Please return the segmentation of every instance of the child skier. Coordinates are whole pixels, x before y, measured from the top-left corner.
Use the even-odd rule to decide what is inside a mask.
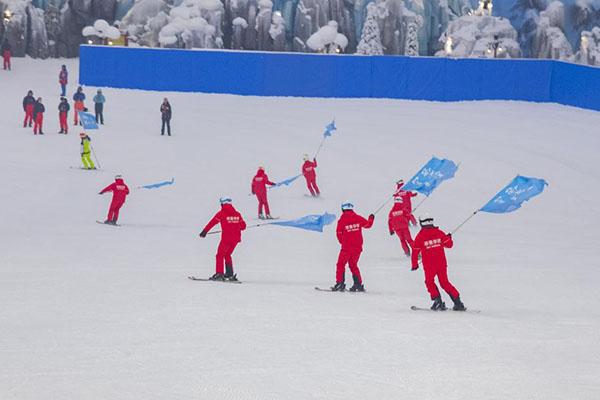
[[[392,236],[395,234],[399,237],[404,253],[408,258],[411,254],[411,247],[413,243],[409,228],[409,215],[403,202],[403,197],[395,197],[393,206],[389,213],[388,220],[389,231]]]
[[[112,192],[113,194],[112,201],[111,201],[107,218],[104,222],[106,224],[116,225],[119,216],[119,212],[126,199],[126,197],[129,193],[129,189],[123,180],[121,175],[115,175],[115,182],[103,189],[99,194],[101,195],[107,192]]]
[[[59,117],[60,131],[59,133],[63,134],[61,133],[67,134],[68,132],[68,113],[70,109],[70,105],[65,97],[61,97],[60,102],[58,107],[59,113]]]
[[[27,94],[23,99],[23,109],[25,113],[25,119],[24,117],[23,127],[32,127],[33,119],[33,112],[34,106],[36,101],[33,95],[33,91],[29,90]]]
[[[81,111],[84,111],[85,107],[84,102],[86,97],[81,86],[79,86],[76,92],[73,96],[74,104],[74,125],[77,125],[79,122],[79,117],[78,113]]]
[[[237,281],[237,276],[234,272],[233,267],[232,254],[237,244],[241,242],[241,231],[246,230],[246,224],[240,213],[234,208],[230,197],[220,197],[221,210],[208,222],[200,234],[203,239],[216,224],[221,224],[221,240],[218,247],[216,255],[216,271],[214,275],[208,279],[212,280],[225,281],[223,280]]]
[[[40,96],[34,104],[33,109],[33,115],[34,125],[33,130],[34,134],[38,134],[42,135],[44,134],[42,130],[43,122],[43,115],[45,111],[45,108],[42,102],[42,98]]]
[[[375,217],[372,213],[367,220],[353,211],[354,205],[350,202],[346,201],[341,205],[342,213],[337,225],[336,234],[341,247],[336,267],[336,284],[330,289],[333,291],[345,291],[345,266],[348,264],[353,277],[354,285],[348,290],[361,292],[365,290],[358,265],[358,262],[363,249],[362,247],[363,243],[362,229],[368,229],[372,227]]]
[[[80,149],[81,157],[84,169],[91,170],[96,169],[96,168],[90,156],[91,152],[91,138],[84,132],[80,132],[81,144]]]
[[[305,177],[308,189],[312,196],[319,196],[320,192],[316,182],[316,172],[317,162],[315,157],[312,162],[309,159],[309,157],[306,153],[303,158],[304,162],[302,169],[302,173]]]
[[[446,310],[445,303],[441,300],[441,296],[438,288],[435,283],[436,275],[443,290],[449,294],[454,303],[453,310],[462,311],[466,309],[460,298],[458,290],[450,283],[447,273],[447,264],[444,248],[453,248],[453,243],[451,234],[446,234],[437,227],[433,225],[433,218],[427,215],[419,219],[421,230],[417,235],[413,243],[412,264],[412,271],[418,270],[418,259],[420,253],[422,256],[422,260],[425,277],[425,284],[433,303],[431,307],[432,310]]]
[[[258,202],[258,219],[273,219],[270,214],[270,210],[268,202],[266,185],[274,186],[276,183],[271,182],[265,172],[264,167],[260,166],[257,172],[252,181],[251,188],[252,195],[256,195]],[[263,206],[265,211],[266,216],[263,215]]]
[[[404,181],[401,179],[396,182],[397,186],[395,194],[394,192],[394,197],[402,197],[404,205],[408,214],[409,220],[412,225],[416,226],[417,222],[412,212],[413,211],[412,206],[412,197],[418,196],[418,193],[403,190],[402,188],[404,185]]]

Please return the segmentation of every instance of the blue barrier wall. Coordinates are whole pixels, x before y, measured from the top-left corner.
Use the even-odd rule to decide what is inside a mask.
[[[242,95],[358,98],[389,98],[440,101],[479,100],[515,100],[558,103],[596,110],[600,110],[600,69],[550,60],[465,59],[382,56],[322,55],[316,54],[181,50],[95,46],[82,46],[80,50],[80,83],[89,86],[125,88],[151,90],[238,94]]]

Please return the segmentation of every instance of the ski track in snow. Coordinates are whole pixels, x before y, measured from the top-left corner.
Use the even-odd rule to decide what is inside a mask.
[[[593,131],[600,123],[600,113],[556,105],[515,102],[479,102],[445,103],[376,100],[266,98],[106,89],[105,127],[89,134],[104,171],[93,173],[68,169],[80,163],[78,129],[72,127],[68,136],[58,135],[58,67],[66,62],[70,72],[69,97],[75,91],[76,61],[14,59],[13,72],[0,71],[0,156],[2,217],[0,228],[0,398],[4,400],[75,399],[435,399],[595,399],[600,382],[600,306],[597,231],[600,220],[597,155],[600,139]],[[412,273],[397,238],[387,234],[387,207],[378,214],[373,229],[365,231],[365,249],[360,262],[367,294],[319,293],[312,288],[333,285],[338,246],[332,225],[323,234],[276,226],[247,230],[233,257],[242,286],[192,282],[186,276],[208,277],[213,274],[217,236],[200,239],[197,234],[218,209],[218,197],[229,194],[248,222],[256,217],[256,201],[247,194],[257,166],[262,164],[275,182],[299,173],[303,154],[315,152],[325,126],[334,116],[338,127],[319,155],[318,182],[324,197],[318,201],[307,198],[303,180],[269,192],[272,213],[284,219],[328,211],[339,215],[339,203],[351,198],[358,212],[366,216],[390,196],[397,178],[409,178],[433,155],[462,162],[455,178],[442,184],[418,211],[431,213],[447,232],[486,202],[518,173],[547,179],[549,187],[515,213],[502,215],[478,214],[454,236],[455,247],[447,252],[450,276],[467,307],[483,311],[479,314],[415,312],[409,306],[429,306],[421,269]],[[120,213],[121,228],[101,227],[94,220],[104,220],[111,197],[96,195],[119,172],[133,191]],[[29,88],[45,99],[45,136],[34,137],[30,129],[22,129],[21,100]],[[165,95],[173,105],[172,137],[161,137],[159,106]],[[134,189],[140,185],[173,178],[176,184],[155,190]],[[96,88],[85,88],[88,109]]]

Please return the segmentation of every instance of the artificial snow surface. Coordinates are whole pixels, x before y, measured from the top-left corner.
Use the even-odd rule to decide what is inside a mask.
[[[71,74],[70,95],[75,91],[76,61],[15,59],[12,73],[0,71],[0,157],[2,213],[0,228],[0,398],[4,400],[75,399],[545,399],[597,399],[600,382],[600,313],[598,243],[600,171],[598,161],[600,113],[555,105],[514,102],[433,103],[385,100],[352,100],[244,97],[220,95],[160,93],[104,89],[106,126],[89,134],[104,171],[88,172],[68,168],[80,164],[78,129],[72,128],[68,136],[58,135],[58,71],[65,62]],[[263,227],[246,231],[233,257],[242,286],[189,281],[187,275],[211,276],[218,237],[198,238],[199,231],[218,209],[218,197],[229,194],[250,225],[256,223],[256,200],[248,195],[257,165],[264,165],[270,178],[277,181],[299,173],[302,155],[317,150],[324,127],[334,116],[338,127],[319,155],[318,179],[324,198],[308,199],[303,182],[269,191],[272,213],[287,219],[326,211],[338,213],[341,200],[352,199],[358,212],[367,216],[393,192],[396,179],[410,177],[433,155],[462,162],[455,178],[442,184],[416,213],[430,212],[443,229],[451,230],[519,173],[547,179],[549,187],[517,212],[505,215],[479,214],[454,235],[455,247],[447,252],[450,276],[468,307],[482,310],[481,314],[414,312],[410,305],[429,306],[422,270],[411,273],[397,238],[387,232],[387,207],[378,215],[373,229],[365,231],[365,250],[360,262],[367,294],[321,293],[312,288],[333,285],[338,246],[332,225],[323,234],[282,227]],[[133,191],[121,212],[119,229],[94,223],[104,217],[111,197],[96,194],[120,172]],[[29,88],[46,101],[45,136],[36,136],[22,126],[21,100]],[[166,95],[173,106],[173,137],[160,137],[160,103]],[[174,185],[151,191],[135,187],[176,177]],[[89,100],[97,88],[84,88]]]

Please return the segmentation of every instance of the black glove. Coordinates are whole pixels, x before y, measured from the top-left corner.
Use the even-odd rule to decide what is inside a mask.
[[[370,214],[369,216],[369,220],[370,219],[374,220],[375,219],[375,215],[374,214]]]
[[[415,271],[418,270],[419,266],[417,264],[416,266],[412,266],[411,269],[411,271]]]
[[[101,195],[104,193],[100,192],[97,194]]]
[[[390,234],[392,237],[395,233],[393,230],[390,230]]]
[[[200,237],[205,238],[207,234],[207,232],[203,230],[199,235]]]
[[[451,239],[452,237],[452,233],[448,233],[447,236],[447,237]]]

